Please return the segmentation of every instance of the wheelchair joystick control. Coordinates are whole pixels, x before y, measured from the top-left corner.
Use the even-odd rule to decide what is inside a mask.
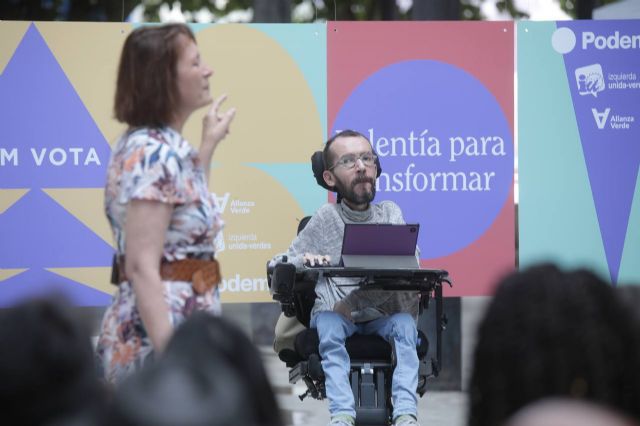
[[[273,299],[280,302],[283,313],[289,317],[295,316],[295,309],[293,297],[293,287],[295,280],[296,269],[294,264],[287,262],[286,256],[283,256],[283,261],[276,264],[273,270],[271,281],[271,289]]]

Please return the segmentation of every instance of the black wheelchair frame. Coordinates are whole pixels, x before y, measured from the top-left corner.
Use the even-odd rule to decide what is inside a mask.
[[[294,317],[307,328],[296,336],[296,351],[284,350],[279,353],[280,359],[290,367],[289,382],[293,384],[301,380],[306,384],[307,390],[299,399],[310,396],[316,399],[325,399],[324,376],[318,351],[318,339],[316,329],[309,329],[310,313],[315,301],[315,284],[320,277],[347,277],[358,278],[358,286],[363,290],[375,289],[418,292],[420,296],[419,309],[421,315],[429,306],[431,298],[435,300],[436,330],[436,356],[430,360],[430,369],[427,362],[428,342],[423,332],[419,331],[419,339],[421,343],[417,349],[420,362],[417,394],[421,396],[426,392],[427,378],[438,376],[442,365],[442,331],[446,328],[447,318],[443,311],[443,283],[451,284],[447,271],[422,269],[375,269],[334,267],[298,269],[284,257],[282,262],[267,268],[268,283],[274,300],[279,302],[285,316]],[[393,346],[378,336],[353,335],[346,340],[346,347],[351,359],[350,381],[356,404],[356,426],[386,425],[391,423],[391,383],[395,360]]]

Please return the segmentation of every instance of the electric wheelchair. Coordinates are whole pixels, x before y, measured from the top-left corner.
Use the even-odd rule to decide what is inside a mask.
[[[295,350],[282,349],[277,356],[290,368],[289,381],[293,384],[301,380],[307,385],[307,391],[299,396],[301,400],[308,396],[318,399],[325,399],[324,375],[318,350],[319,340],[316,329],[309,328],[311,310],[316,299],[315,286],[321,274],[327,277],[356,277],[361,290],[415,291],[420,295],[419,308],[420,316],[429,306],[432,299],[435,303],[436,327],[436,340],[435,357],[427,360],[429,343],[424,333],[418,329],[418,342],[419,374],[417,394],[422,396],[426,391],[428,377],[438,377],[442,363],[442,332],[446,327],[447,318],[443,311],[443,283],[451,284],[447,271],[419,269],[388,269],[324,267],[297,268],[284,257],[282,261],[267,267],[267,279],[273,299],[279,302],[285,316],[294,317],[306,328],[295,336]],[[396,361],[392,345],[377,335],[360,335],[356,334],[346,339],[346,347],[351,360],[350,381],[356,405],[356,426],[387,425],[391,423],[391,386],[393,369]],[[316,152],[312,158],[312,166],[317,182],[325,188],[329,189],[322,178],[323,167],[321,152]],[[302,219],[298,230],[298,234],[310,218]]]

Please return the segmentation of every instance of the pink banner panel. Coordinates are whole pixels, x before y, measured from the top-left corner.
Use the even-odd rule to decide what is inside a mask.
[[[515,239],[513,181],[514,159],[514,27],[512,22],[477,23],[473,22],[335,22],[327,25],[328,128],[329,133],[349,128],[360,131],[370,139],[381,160],[382,172],[377,184],[377,200],[393,200],[401,206],[407,223],[421,223],[419,242],[422,267],[448,269],[454,281],[454,288],[446,290],[445,296],[468,296],[491,295],[494,283],[515,266]]]

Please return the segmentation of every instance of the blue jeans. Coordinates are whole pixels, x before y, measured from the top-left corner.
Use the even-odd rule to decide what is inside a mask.
[[[331,311],[325,311],[313,316],[310,326],[317,329],[320,342],[319,347],[325,379],[326,393],[329,400],[329,408],[331,416],[344,415],[355,417],[355,406],[354,397],[349,383],[350,361],[345,345],[345,339],[355,333],[364,334],[377,334],[389,342],[393,341],[396,349],[397,365],[393,373],[392,386],[393,419],[406,413],[417,417],[417,389],[419,362],[416,351],[417,343],[417,329],[413,317],[406,313],[399,313],[364,323],[352,323],[339,314]]]

